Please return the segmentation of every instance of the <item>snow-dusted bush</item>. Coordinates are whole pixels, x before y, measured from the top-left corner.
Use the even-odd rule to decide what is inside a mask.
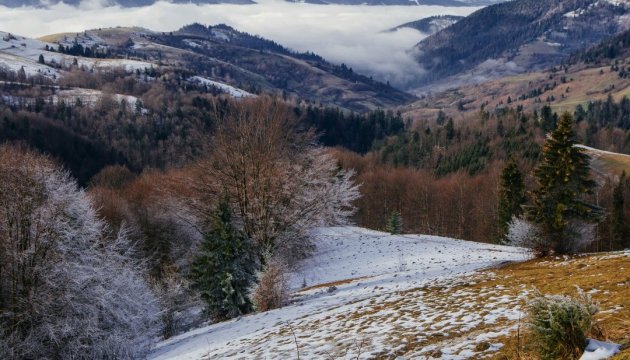
[[[531,249],[538,255],[547,255],[553,253],[553,249],[557,248],[556,242],[559,240],[555,239],[551,235],[545,234],[539,226],[527,220],[515,217],[509,224],[506,238],[508,245],[523,247]],[[577,220],[570,220],[566,228],[567,235],[563,237],[566,241],[562,245],[563,253],[576,253],[588,247],[592,242],[596,240],[595,225]]]
[[[589,296],[578,288],[578,298],[558,295],[544,295],[539,293],[528,303],[529,325],[532,332],[531,337],[534,346],[538,351],[542,359],[576,359],[580,357],[586,346],[586,335],[592,327],[592,317],[598,310]]]
[[[521,218],[515,217],[508,223],[508,232],[506,236],[506,241],[509,245],[528,248],[536,250],[537,249],[545,246],[545,241],[536,225]]]
[[[276,259],[268,259],[263,269],[257,275],[258,282],[252,290],[252,301],[257,311],[263,312],[279,308],[287,303],[289,294],[287,274],[288,274],[287,266],[280,260]]]
[[[594,224],[579,220],[569,220],[566,231],[569,233],[568,240],[564,245],[565,251],[567,253],[577,253],[586,249],[597,240],[596,225]]]
[[[166,276],[159,280],[154,282],[154,288],[162,309],[161,317],[162,325],[162,329],[161,333],[164,338],[168,338],[201,324],[203,310],[201,301],[195,293],[190,290],[190,284],[188,280],[175,272]]]
[[[109,358],[137,358],[147,350],[159,315],[159,306],[156,298],[143,278],[143,266],[130,254],[133,250],[124,228],[110,236],[105,225],[97,216],[88,197],[67,174],[46,158],[27,152],[1,147],[0,152],[0,358],[59,358],[86,359]]]

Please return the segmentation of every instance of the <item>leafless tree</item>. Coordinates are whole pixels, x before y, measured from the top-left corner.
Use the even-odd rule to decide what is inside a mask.
[[[133,250],[124,228],[110,237],[105,224],[98,218],[88,197],[65,172],[48,159],[30,152],[0,147],[0,358],[68,358],[83,359],[106,358],[136,358],[147,350],[159,312],[158,302],[141,275],[144,271],[143,265],[134,259]]]
[[[270,253],[288,260],[294,260],[307,254],[310,247],[307,232],[315,226],[342,224],[346,222],[354,210],[353,201],[359,197],[358,187],[352,182],[353,172],[339,169],[334,159],[317,146],[314,133],[301,125],[289,106],[273,99],[265,97],[245,100],[226,114],[216,114],[220,122],[217,127],[211,155],[198,166],[195,186],[202,195],[196,205],[207,213],[207,207],[217,203],[218,198],[227,194],[246,234],[260,247],[260,253]]]

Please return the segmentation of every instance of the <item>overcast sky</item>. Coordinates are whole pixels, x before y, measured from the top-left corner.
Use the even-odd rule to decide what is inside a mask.
[[[13,9],[0,7],[0,30],[33,37],[62,32],[78,32],[88,29],[117,26],[139,26],[158,31],[173,31],[186,24],[197,22],[208,25],[224,23],[246,32],[257,34],[298,51],[312,51],[335,63],[344,62],[356,70],[384,81],[388,80],[402,87],[406,81],[421,71],[413,61],[410,49],[423,38],[422,34],[410,28],[390,33],[381,32],[409,21],[440,14],[467,15],[477,8],[449,8],[434,6],[355,6],[315,5],[285,2],[281,0],[263,0],[254,5],[210,5],[174,4],[159,2],[151,6],[138,8],[103,7],[99,0],[86,0],[79,8],[58,4],[46,9],[24,8]]]

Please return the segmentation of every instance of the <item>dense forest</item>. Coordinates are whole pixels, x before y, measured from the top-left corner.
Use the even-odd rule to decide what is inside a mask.
[[[305,103],[289,102],[291,116],[305,129],[313,129],[322,145],[335,148],[333,153],[343,167],[356,170],[362,194],[355,219],[360,226],[384,229],[391,212],[398,211],[403,215],[405,231],[450,236],[479,241],[495,241],[497,232],[498,174],[509,157],[516,158],[523,172],[528,175],[538,161],[546,134],[555,128],[559,117],[546,104],[532,113],[526,113],[519,107],[502,107],[492,111],[480,110],[471,118],[456,120],[439,111],[435,118],[412,122],[396,112],[379,110],[365,113],[354,113],[331,107],[320,107]],[[64,86],[103,89],[103,95],[85,103],[78,99],[52,100],[62,90],[42,85],[38,78],[23,79],[28,85],[2,84],[7,95],[0,103],[0,121],[2,140],[26,145],[58,158],[82,184],[88,184],[93,176],[108,165],[122,165],[138,175],[147,169],[182,169],[212,150],[212,138],[220,118],[241,105],[210,88],[185,82],[186,73],[152,71],[150,78],[145,72],[87,72],[77,68],[58,81]],[[582,144],[610,151],[630,152],[630,101],[625,98],[617,102],[610,97],[604,101],[594,101],[575,109],[575,128]],[[600,201],[611,203],[613,179],[602,179]],[[16,80],[19,74],[5,70],[1,74],[5,80]],[[606,238],[606,226],[601,226],[603,242]],[[109,94],[126,94],[129,98],[118,98]],[[55,134],[54,141],[47,140],[50,133]]]

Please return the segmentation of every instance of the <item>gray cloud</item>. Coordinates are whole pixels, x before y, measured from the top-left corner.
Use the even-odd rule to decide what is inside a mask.
[[[402,87],[422,71],[407,51],[424,36],[411,28],[386,33],[382,31],[409,21],[440,14],[467,15],[477,8],[450,8],[435,6],[363,6],[317,5],[287,2],[280,0],[263,0],[254,5],[232,5],[228,4],[212,5],[177,4],[161,1],[151,6],[135,8],[123,8],[119,6],[105,7],[106,0],[84,0],[78,8],[61,3],[45,8],[10,8],[0,7],[0,18],[1,30],[34,37],[61,32],[75,32],[102,27],[123,26],[139,26],[158,31],[171,31],[193,22],[211,25],[224,23],[241,30],[268,38],[297,51],[312,51],[336,63],[345,63],[360,72]]]

